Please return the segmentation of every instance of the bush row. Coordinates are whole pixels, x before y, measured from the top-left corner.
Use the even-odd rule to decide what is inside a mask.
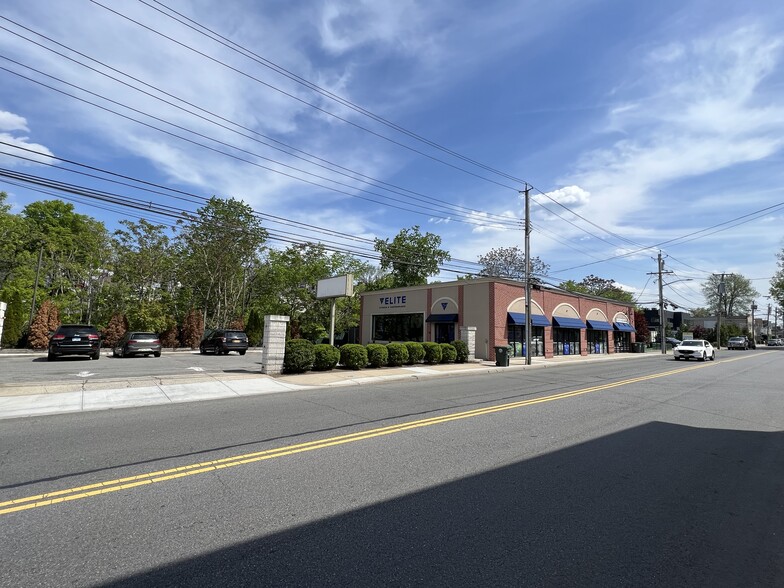
[[[286,342],[283,369],[284,373],[303,373],[310,370],[323,371],[331,370],[340,364],[347,369],[359,370],[368,367],[377,368],[386,366],[395,367],[420,363],[433,364],[452,362],[463,363],[468,360],[468,349],[465,342],[458,340],[451,343],[415,342],[380,344],[371,343],[365,346],[358,344],[347,344],[338,348],[328,344],[314,344],[310,341],[301,339],[292,339]]]

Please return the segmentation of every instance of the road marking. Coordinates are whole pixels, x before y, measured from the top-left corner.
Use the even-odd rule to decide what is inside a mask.
[[[201,372],[205,371],[205,369],[201,367],[189,367],[186,369],[195,371],[197,372]]]
[[[73,375],[80,378],[86,378],[97,375],[93,373],[87,371],[83,371],[77,374],[71,374]]]
[[[194,475],[316,450],[393,434],[424,427],[565,399],[646,381],[749,358],[753,356],[743,356],[716,362],[708,362],[658,373],[541,397],[486,407],[391,425],[384,427],[235,456],[213,460],[111,480],[0,502],[0,515],[86,498],[155,483],[163,482]]]

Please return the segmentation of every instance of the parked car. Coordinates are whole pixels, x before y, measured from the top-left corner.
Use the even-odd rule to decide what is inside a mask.
[[[715,360],[715,350],[710,342],[702,339],[694,339],[692,340],[684,340],[678,346],[674,348],[673,352],[675,360],[685,359],[686,360],[693,358],[703,361],[707,359]]]
[[[52,361],[62,356],[71,355],[85,355],[94,360],[100,359],[100,352],[101,344],[100,335],[95,326],[76,324],[65,324],[59,326],[49,337],[47,360]]]
[[[738,336],[734,337],[730,337],[728,341],[727,348],[728,350],[735,349],[748,350],[749,346],[747,338],[743,336]]]
[[[767,342],[767,346],[782,346],[783,342],[782,343],[782,339],[776,338],[769,338]]]
[[[126,332],[114,347],[113,352],[113,357],[130,357],[134,355],[143,355],[146,357],[153,355],[160,358],[162,345],[157,334],[150,332]]]
[[[223,354],[227,354],[231,351],[236,351],[241,355],[245,355],[248,348],[248,339],[246,333],[240,330],[215,330],[208,334],[201,342],[199,348],[201,355],[210,352],[218,355]]]
[[[671,337],[665,337],[666,346],[667,345],[668,345],[674,348],[674,347],[678,346],[681,342],[679,339]]]

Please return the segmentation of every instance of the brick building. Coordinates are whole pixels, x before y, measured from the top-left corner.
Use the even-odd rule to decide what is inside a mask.
[[[448,342],[460,338],[468,326],[475,337],[475,352],[477,358],[495,360],[495,346],[511,345],[513,356],[525,356],[525,286],[519,281],[494,278],[483,278],[361,293],[360,339],[362,343],[398,341],[423,341]],[[573,293],[554,288],[535,286],[531,291],[532,355],[548,358],[559,355],[629,352],[634,341],[634,309],[632,305],[608,299]]]

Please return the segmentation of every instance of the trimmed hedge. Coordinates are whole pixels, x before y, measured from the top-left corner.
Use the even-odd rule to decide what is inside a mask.
[[[451,343],[456,351],[456,356],[454,361],[457,363],[464,363],[467,361],[469,354],[468,347],[466,342],[461,340],[456,340]]]
[[[283,366],[284,373],[302,373],[311,370],[313,367],[315,358],[314,345],[311,341],[300,339],[292,339],[286,342]]]
[[[406,363],[408,365],[412,365],[416,363],[420,363],[425,357],[425,352],[423,347],[421,343],[417,342],[406,342],[404,344],[407,350],[408,354],[408,359]]]
[[[388,359],[388,352],[386,346],[382,344],[375,344],[371,343],[371,344],[366,345],[368,360],[369,365],[374,368],[378,368],[387,365]]]
[[[339,349],[329,344],[316,344],[314,348],[315,359],[314,360],[313,369],[319,371],[328,371],[333,369],[338,363],[340,359],[340,353]]]
[[[452,344],[446,343],[439,344],[442,352],[442,356],[441,363],[454,362],[457,356],[457,352],[455,348]]]
[[[363,345],[357,344],[347,344],[340,347],[340,363],[347,368],[357,370],[365,368],[368,363],[368,354],[366,349]]]
[[[424,362],[428,364],[437,364],[441,362],[442,356],[442,352],[441,348],[439,344],[434,342],[423,342],[422,345],[424,349],[425,356],[424,357]]]
[[[386,345],[388,356],[387,364],[392,367],[398,367],[408,362],[409,356],[407,347],[402,343],[394,343],[394,342]]]

